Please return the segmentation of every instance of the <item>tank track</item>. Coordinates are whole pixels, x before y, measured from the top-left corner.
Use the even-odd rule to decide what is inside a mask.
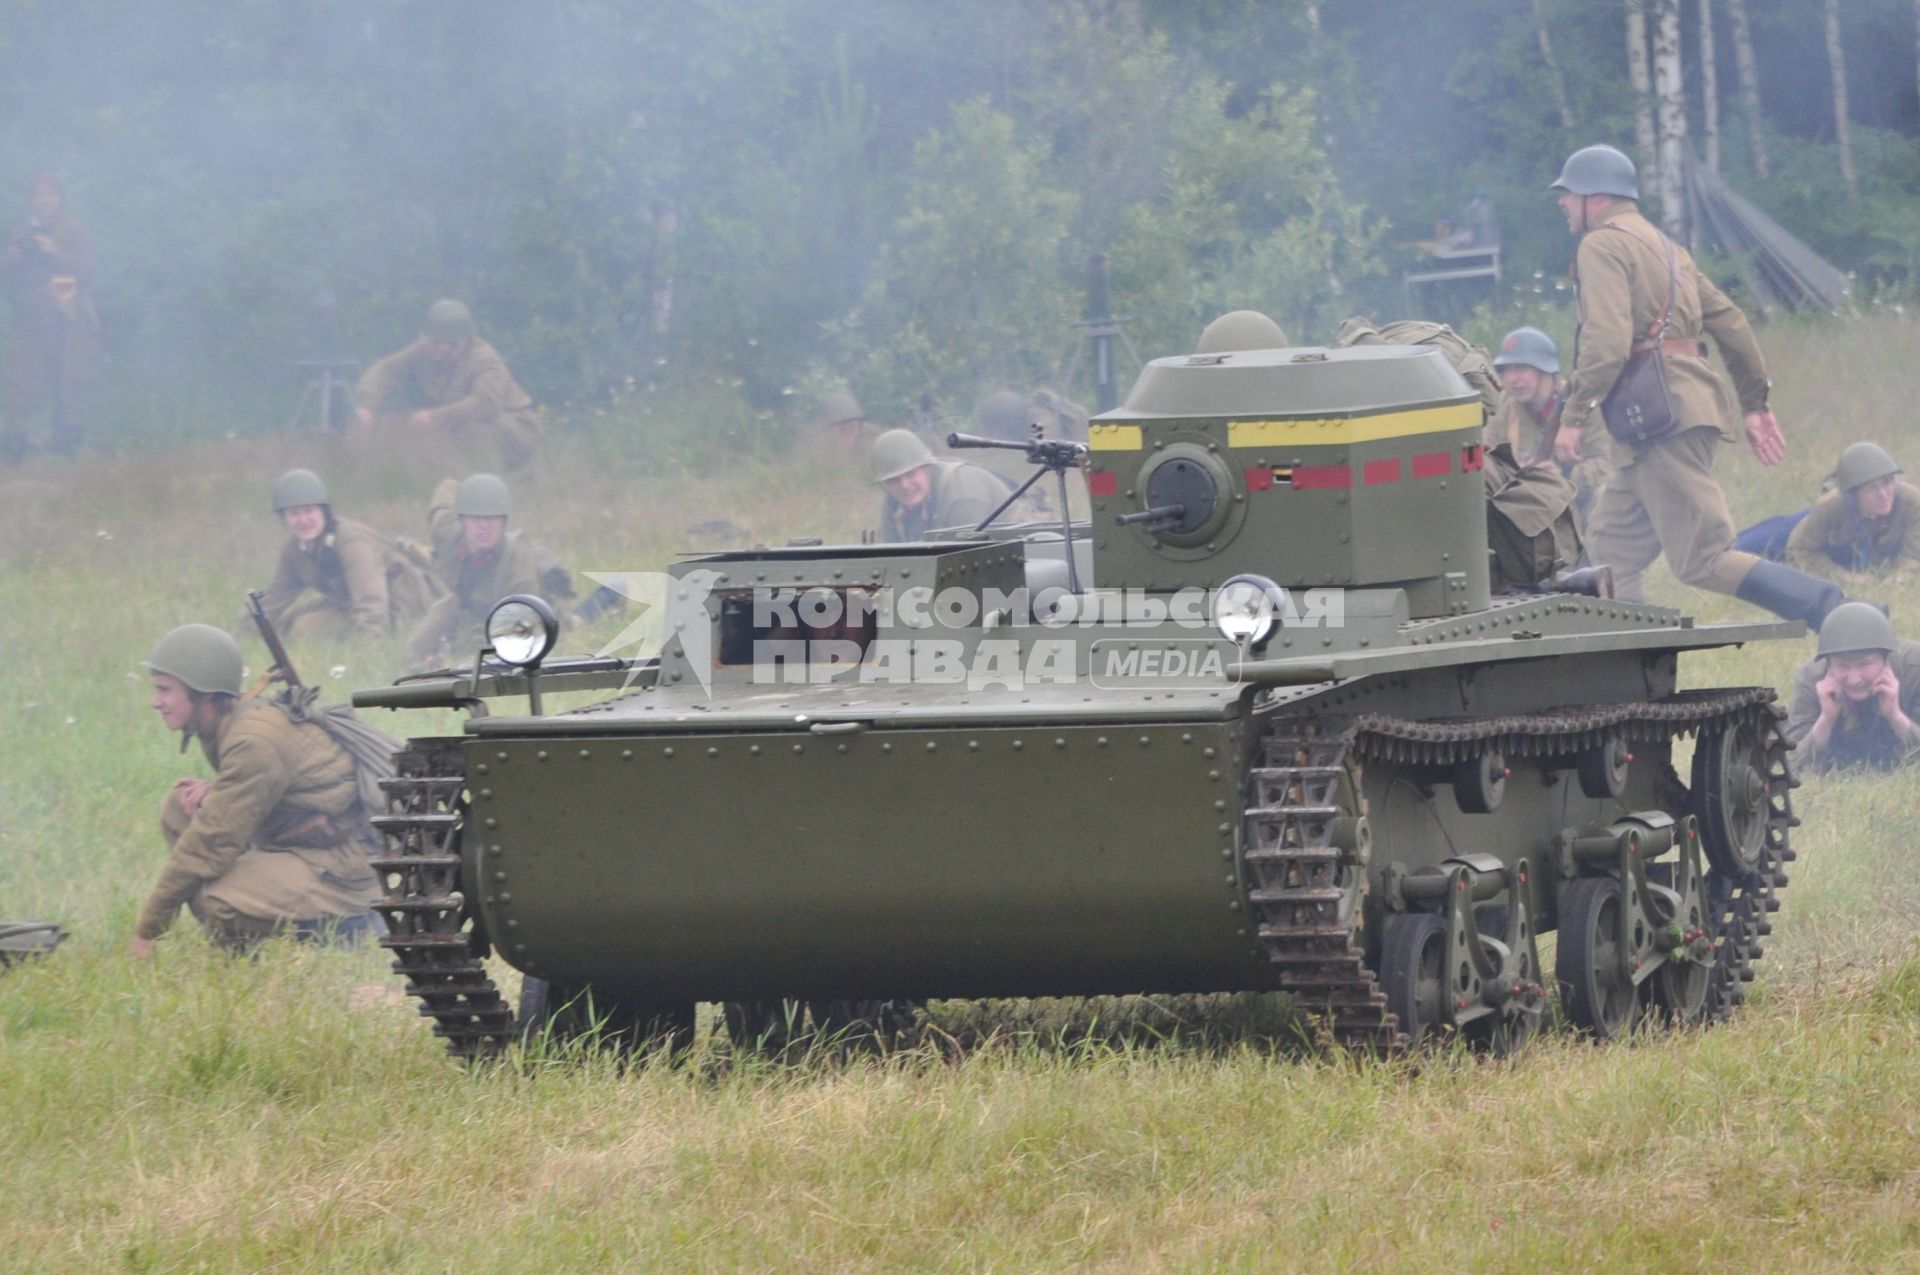
[[[1375,714],[1340,717],[1286,716],[1269,722],[1260,761],[1250,775],[1243,877],[1259,940],[1279,974],[1279,984],[1345,1049],[1372,1052],[1398,1052],[1407,1042],[1366,959],[1357,896],[1365,887],[1346,874],[1366,872],[1363,838],[1353,830],[1362,809],[1360,778],[1367,762],[1443,766],[1474,759],[1493,749],[1512,757],[1565,757],[1619,737],[1631,742],[1663,741],[1750,722],[1767,745],[1769,808],[1765,844],[1756,872],[1734,875],[1710,868],[1706,884],[1715,929],[1716,959],[1709,987],[1709,1018],[1723,1017],[1742,1000],[1787,878],[1782,866],[1794,858],[1787,832],[1796,824],[1789,793],[1796,784],[1787,767],[1776,694],[1770,687],[1684,692],[1666,700],[1564,709],[1550,713],[1448,721],[1417,721]],[[1685,809],[1693,797],[1669,766],[1660,783],[1677,809]]]
[[[495,1056],[515,1037],[514,1012],[484,968],[485,938],[471,928],[460,892],[460,844],[465,778],[458,750],[409,748],[395,755],[397,777],[381,781],[390,812],[370,820],[386,842],[386,855],[371,860],[386,893],[373,907],[386,922],[388,934],[380,943],[395,955],[392,971],[407,978],[406,992],[420,1000],[419,1013],[431,1019],[451,1056],[469,1060]]]

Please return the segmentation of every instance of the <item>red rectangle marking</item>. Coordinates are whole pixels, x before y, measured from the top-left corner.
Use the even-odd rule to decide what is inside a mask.
[[[1401,459],[1395,457],[1365,462],[1363,468],[1363,477],[1365,485],[1376,485],[1396,482],[1400,481],[1402,473]]]
[[[1244,478],[1247,489],[1252,492],[1268,491],[1272,488],[1274,475],[1272,468],[1265,466],[1257,466],[1244,469]]]
[[[1294,467],[1292,480],[1293,488],[1303,490],[1326,489],[1347,489],[1353,485],[1351,468],[1345,465],[1319,466],[1302,466]]]
[[[1117,494],[1117,474],[1112,471],[1095,470],[1088,473],[1087,478],[1088,491],[1091,496],[1100,497],[1113,496]]]
[[[1412,474],[1415,479],[1446,475],[1452,472],[1452,457],[1450,451],[1415,454],[1412,460]]]

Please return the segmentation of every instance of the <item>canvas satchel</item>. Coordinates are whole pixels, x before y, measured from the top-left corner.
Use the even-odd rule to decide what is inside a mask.
[[[1663,337],[1677,289],[1677,264],[1671,241],[1664,237],[1670,288],[1665,303],[1646,333],[1636,341],[1616,380],[1599,406],[1603,421],[1610,436],[1639,450],[1648,447],[1673,434],[1677,427],[1670,398],[1664,360]],[[1647,243],[1645,237],[1618,225],[1611,226]]]

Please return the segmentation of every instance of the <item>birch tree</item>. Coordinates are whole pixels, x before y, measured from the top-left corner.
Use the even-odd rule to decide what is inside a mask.
[[[1571,137],[1577,128],[1564,78],[1554,54],[1543,10],[1543,0],[1532,0],[1532,9],[1538,45],[1555,98],[1563,130]],[[1915,0],[1916,5],[1920,5],[1920,0]]]
[[[1841,38],[1839,0],[1825,0],[1825,37],[1833,91],[1835,134],[1842,176],[1850,198],[1855,200],[1859,198],[1858,182],[1851,139],[1845,59]]]
[[[1636,140],[1641,162],[1646,168],[1645,179],[1650,186],[1658,181],[1658,159],[1652,99],[1653,88],[1649,69],[1646,0],[1625,0],[1627,57],[1630,85],[1633,91],[1635,107]]]
[[[1762,183],[1770,177],[1770,159],[1765,145],[1759,80],[1745,0],[1727,0],[1735,49],[1736,66],[1747,129],[1754,176]]]
[[[1654,86],[1658,110],[1658,164],[1655,182],[1661,205],[1661,221],[1669,233],[1682,242],[1690,242],[1686,223],[1683,176],[1687,138],[1687,118],[1681,53],[1679,0],[1655,0],[1655,25],[1652,49]]]
[[[1719,103],[1717,80],[1716,51],[1712,0],[1698,0],[1699,39],[1698,48],[1703,106],[1703,140],[1707,167],[1717,172],[1721,167]]]

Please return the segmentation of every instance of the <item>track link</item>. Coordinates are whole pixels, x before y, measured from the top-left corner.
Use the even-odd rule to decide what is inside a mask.
[[[384,839],[386,854],[371,861],[381,880],[385,895],[373,906],[386,922],[388,934],[381,944],[394,954],[393,971],[407,978],[406,992],[420,1000],[420,1013],[434,1021],[433,1032],[446,1041],[448,1053],[461,1059],[496,1056],[514,1037],[514,1013],[483,966],[484,941],[471,930],[460,889],[464,775],[457,749],[408,748],[395,756],[397,777],[381,781],[390,811],[371,820]]]
[[[1571,758],[1616,738],[1631,742],[1663,741],[1750,724],[1766,744],[1767,841],[1755,872],[1736,874],[1710,868],[1705,885],[1713,924],[1716,956],[1710,987],[1708,1017],[1723,1018],[1743,999],[1788,878],[1782,866],[1796,857],[1788,842],[1794,818],[1781,711],[1771,687],[1684,692],[1662,701],[1567,708],[1544,714],[1422,722],[1375,714],[1350,717],[1285,716],[1270,721],[1249,786],[1242,873],[1258,936],[1285,989],[1343,1048],[1394,1053],[1408,1043],[1366,959],[1363,931],[1366,855],[1361,777],[1369,760],[1398,765],[1449,766],[1497,750],[1509,757]],[[1661,782],[1682,814],[1702,803],[1669,768]]]

